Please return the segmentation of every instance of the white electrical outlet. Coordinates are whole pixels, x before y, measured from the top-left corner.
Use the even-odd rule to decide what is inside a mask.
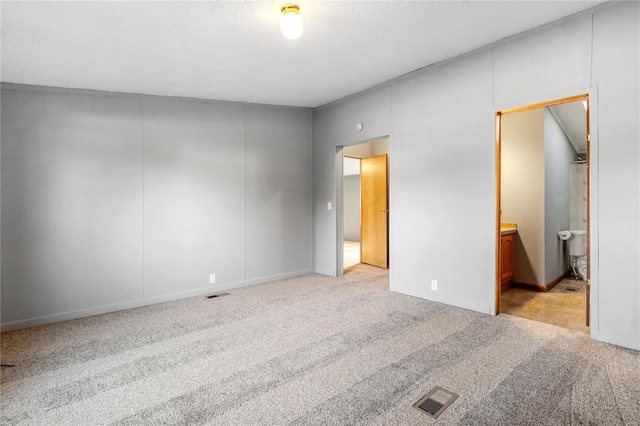
[[[436,291],[437,291],[437,280],[431,280],[431,290]]]
[[[210,284],[214,284],[216,281],[216,274],[210,274]]]

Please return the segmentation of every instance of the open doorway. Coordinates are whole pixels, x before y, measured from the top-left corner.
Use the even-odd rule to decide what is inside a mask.
[[[344,250],[343,253],[343,266],[345,271],[349,271],[356,265],[360,263],[361,237],[361,191],[360,158],[351,157],[344,155],[343,200],[343,214],[344,218],[343,239]]]
[[[388,268],[389,250],[388,240],[389,236],[388,225],[388,164],[387,159],[389,148],[389,138],[383,138],[368,142],[343,148],[342,210],[342,254],[343,272],[347,273],[362,263],[383,268]]]
[[[589,95],[580,96],[499,112],[497,116],[497,145],[498,209],[496,312],[510,314],[587,332],[589,323],[589,263],[588,252],[589,234]]]

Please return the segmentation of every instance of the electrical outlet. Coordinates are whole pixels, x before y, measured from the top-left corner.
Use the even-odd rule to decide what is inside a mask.
[[[210,284],[214,284],[216,281],[216,274],[214,273],[215,274],[210,274]]]
[[[437,280],[431,280],[431,290],[436,291],[437,291]]]

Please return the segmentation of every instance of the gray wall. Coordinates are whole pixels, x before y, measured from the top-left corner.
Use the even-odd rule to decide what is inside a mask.
[[[142,172],[141,113],[139,100],[132,97],[108,96],[79,96],[71,94],[15,90],[1,90],[2,170],[2,258],[1,311],[3,324],[101,306],[117,305],[142,297]]]
[[[570,208],[571,204],[570,191],[570,162],[574,159],[576,152],[562,129],[549,109],[544,107],[544,134],[545,190],[544,215],[545,219],[544,236],[545,278],[545,284],[549,284],[563,275],[569,267],[568,244],[558,238],[558,232],[570,228]]]
[[[314,171],[315,252],[316,273],[337,276],[337,226],[336,209],[327,209],[327,202],[336,203],[336,156],[342,163],[342,152],[335,147],[343,145],[351,145],[355,141],[364,141],[389,134],[391,121],[390,86],[348,98],[330,108],[322,108],[314,111],[314,143],[313,147]],[[355,130],[355,123],[360,122],[366,117],[363,130],[359,132]]]
[[[638,283],[640,250],[640,174],[640,104],[640,63],[640,4],[631,2],[593,16],[593,52],[592,83],[597,89],[597,103],[591,109],[597,111],[596,129],[592,129],[592,149],[596,135],[594,154],[596,171],[591,164],[592,190],[598,193],[598,209],[591,210],[591,255],[597,251],[598,263],[591,265],[591,275],[600,285],[591,287],[596,320],[595,337],[606,341],[640,349],[640,287]],[[624,229],[629,238],[620,238],[620,229]]]
[[[518,228],[515,240],[515,267],[514,282],[519,283],[545,286],[545,144],[544,109],[536,109],[502,115],[501,124],[501,222],[516,223]]]
[[[2,127],[2,279],[1,294],[3,330],[34,325],[206,293],[311,271],[313,267],[312,155],[312,117],[311,110],[168,98],[2,85]],[[216,273],[216,284],[209,285],[209,273]]]
[[[361,195],[360,174],[354,175],[344,176],[343,199],[344,197],[344,240],[360,242],[361,238]]]
[[[495,173],[495,111],[586,93],[592,95],[592,204],[591,237],[592,317],[591,336],[600,340],[640,349],[640,288],[638,284],[640,249],[640,205],[639,98],[640,4],[633,2],[612,4],[509,39],[491,47],[454,60],[432,66],[314,111],[315,258],[317,272],[336,276],[337,255],[335,210],[327,210],[327,202],[336,202],[335,147],[391,134],[390,153],[390,282],[391,290],[488,313],[495,313],[496,190]],[[429,280],[439,279],[438,293],[430,290]],[[619,238],[619,228],[625,228],[630,238]],[[361,133],[354,130],[356,122],[365,124]]]
[[[216,273],[216,284],[243,282],[243,204],[244,200],[243,157],[243,106],[229,105],[158,97],[142,99],[143,153],[143,221],[144,225],[143,298],[196,290],[208,286],[210,273]]]

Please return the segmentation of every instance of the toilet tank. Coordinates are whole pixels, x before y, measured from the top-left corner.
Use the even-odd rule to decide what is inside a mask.
[[[572,256],[586,256],[586,231],[578,230],[570,230],[571,236],[569,240],[569,254]]]

